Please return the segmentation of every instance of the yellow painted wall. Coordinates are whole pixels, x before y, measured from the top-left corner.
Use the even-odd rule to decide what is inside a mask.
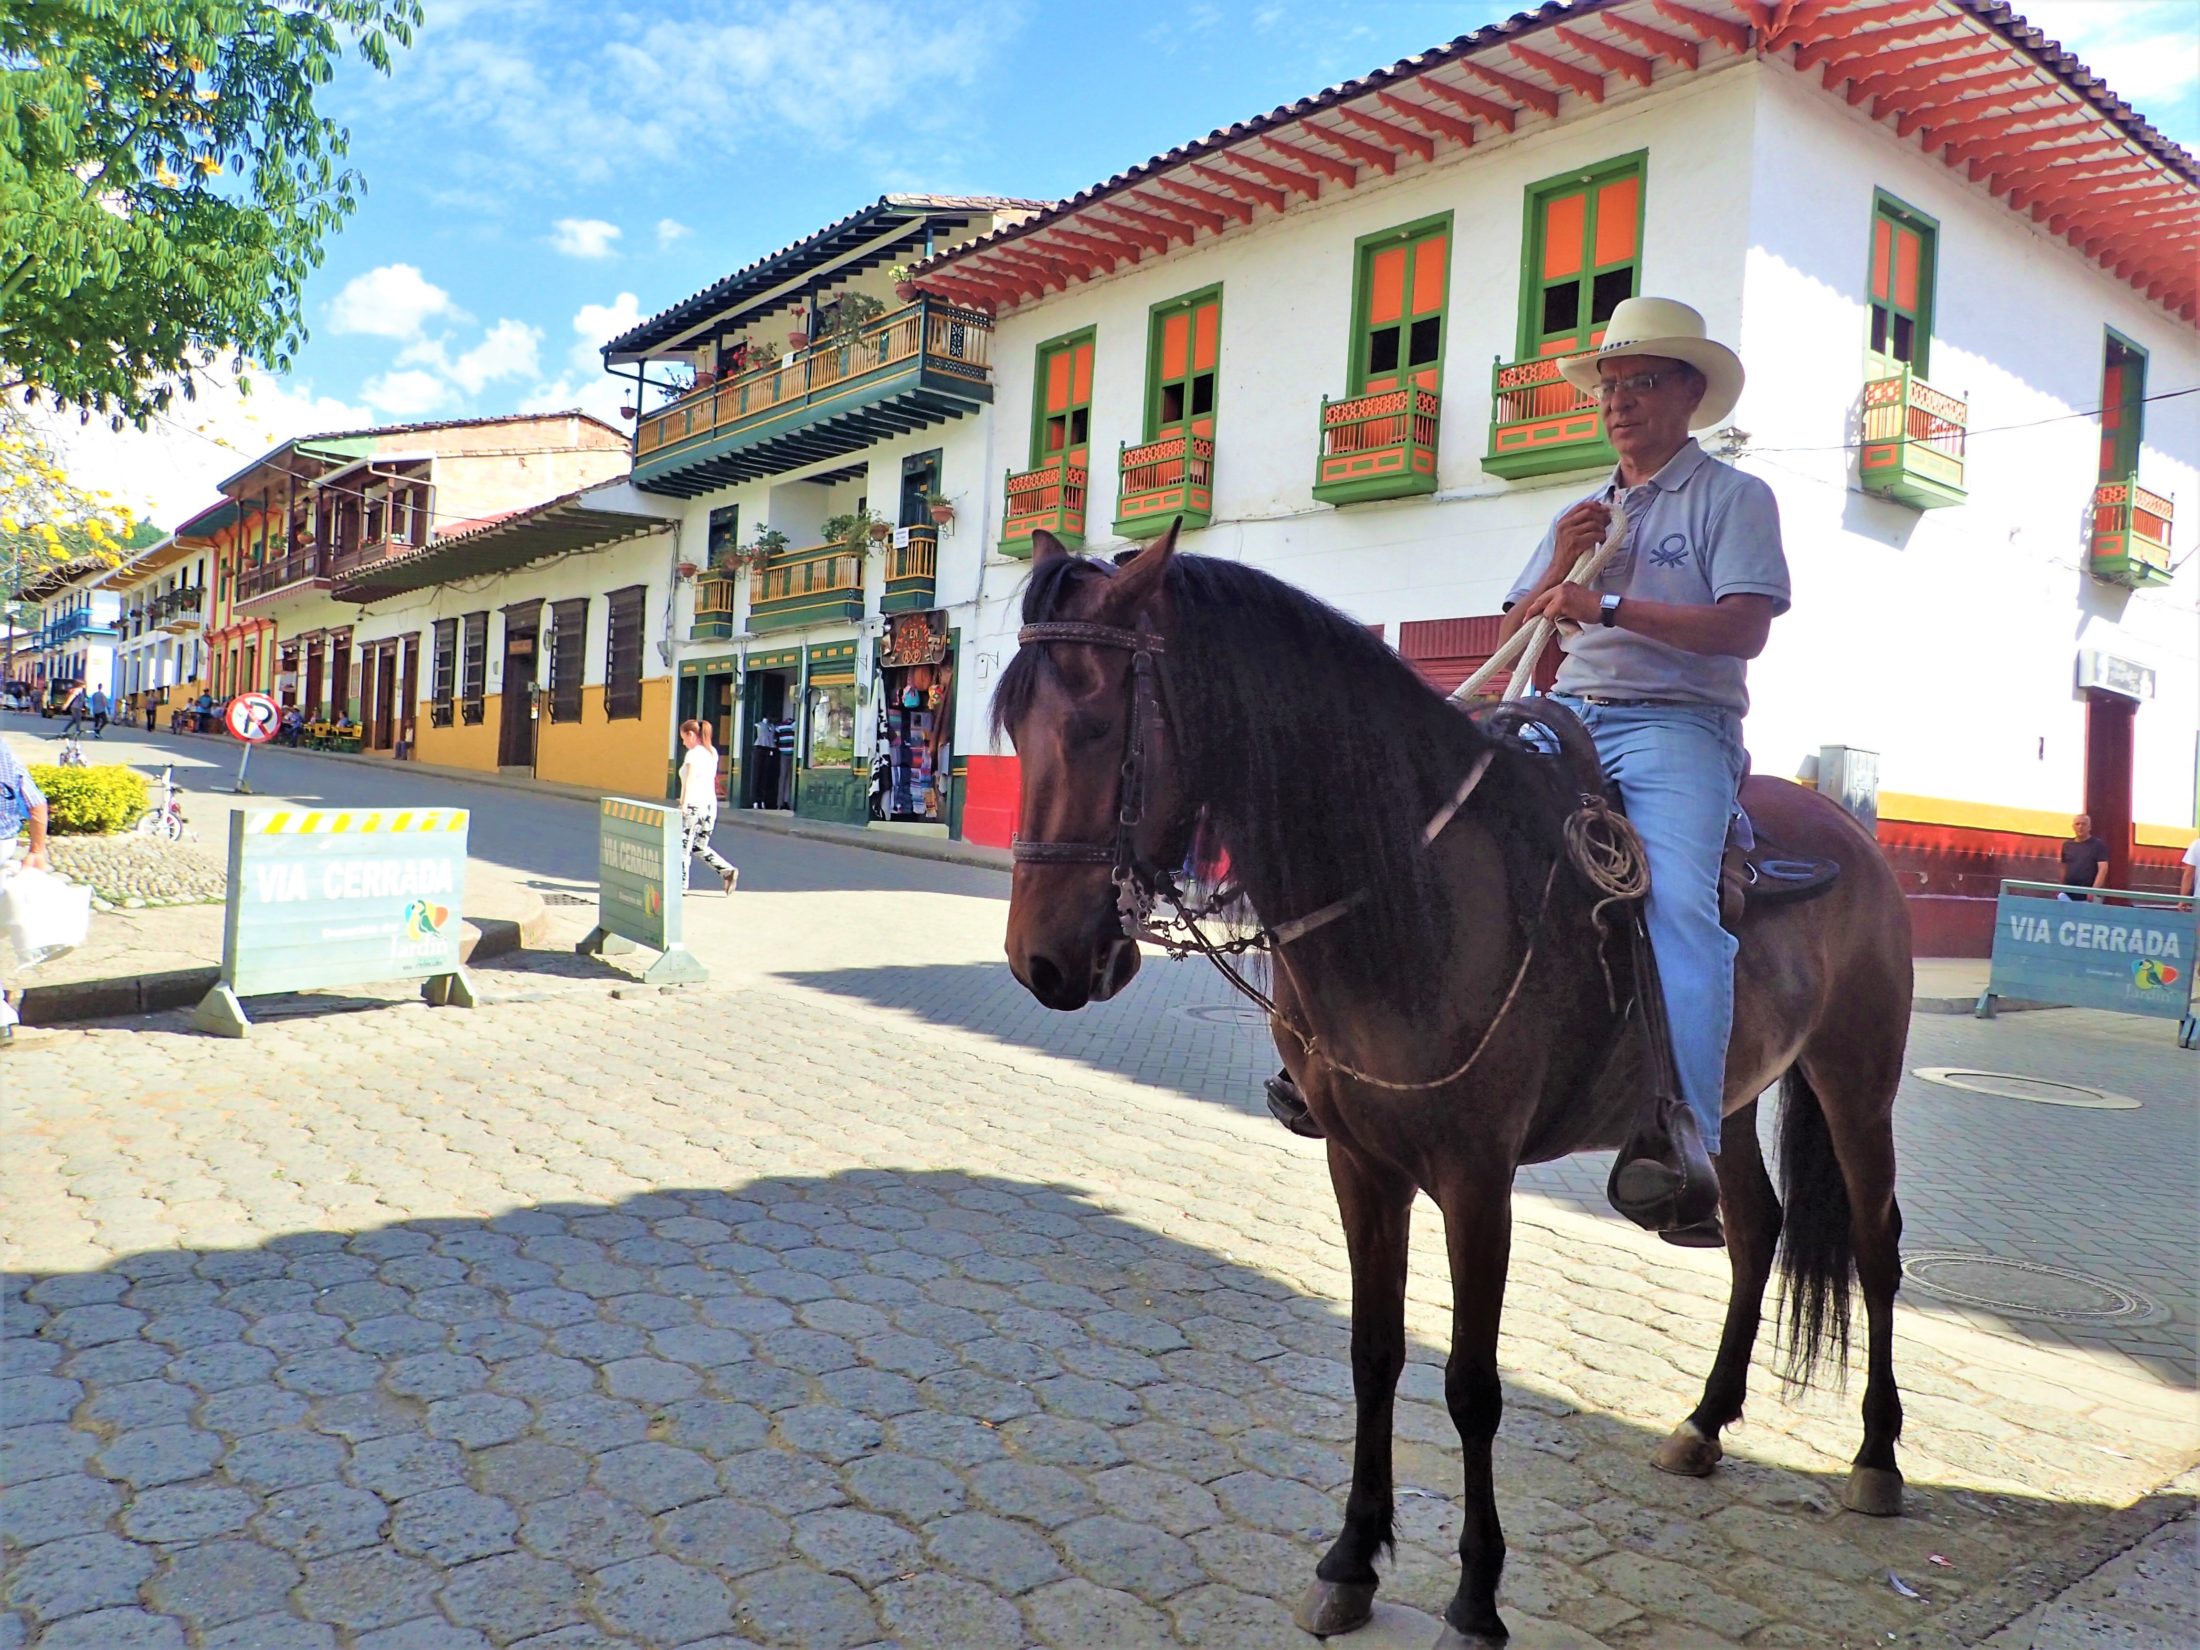
[[[501,709],[499,693],[485,695],[483,720],[475,725],[456,720],[447,728],[427,725],[424,706],[416,727],[416,759],[423,763],[489,772],[496,772]],[[459,709],[454,705],[454,719]]]
[[[2076,807],[2063,811],[2038,810],[1884,791],[1878,796],[1878,813],[1882,819],[2058,838],[2066,836]],[[2189,827],[2138,822],[2134,828],[2135,840],[2142,846],[2182,848],[2195,834]]]
[[[664,795],[672,724],[673,682],[668,676],[643,681],[640,719],[606,720],[602,685],[584,686],[581,720],[572,723],[539,721],[535,772],[538,779],[593,788],[605,793],[652,801]]]

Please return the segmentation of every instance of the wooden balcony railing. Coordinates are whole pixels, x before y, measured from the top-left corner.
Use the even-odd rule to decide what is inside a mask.
[[[731,638],[735,631],[734,618],[736,580],[732,573],[717,573],[701,577],[696,586],[696,610],[690,634],[692,640]]]
[[[2174,505],[2170,498],[2150,492],[2133,477],[2100,483],[2093,493],[2088,570],[2097,578],[2130,588],[2169,582],[2172,576],[2171,551]]]
[[[1484,469],[1506,479],[1613,465],[1617,460],[1604,435],[1598,402],[1563,379],[1558,372],[1559,356],[1495,363],[1492,375],[1492,420]]]
[[[1863,490],[1921,509],[1961,504],[1966,496],[1964,478],[1967,402],[1932,387],[1905,366],[1893,376],[1872,380],[1864,385],[1860,477]]]
[[[1214,439],[1179,429],[1137,446],[1124,445],[1120,450],[1116,531],[1124,537],[1141,538],[1158,535],[1180,516],[1186,529],[1206,526],[1212,519],[1212,482],[1215,450]]]
[[[270,560],[258,566],[241,569],[238,579],[236,600],[241,603],[260,598],[293,584],[327,576],[316,552],[309,548],[284,557]]]
[[[1009,473],[1006,479],[1003,537],[999,548],[1004,555],[1027,559],[1032,553],[1032,533],[1044,528],[1074,550],[1083,547],[1089,474],[1085,465],[1070,463],[1064,458],[1029,471]]]
[[[861,618],[863,602],[862,557],[835,543],[784,552],[759,573],[753,575],[749,622],[752,630],[778,629],[832,620]]]
[[[792,353],[776,363],[742,372],[699,390],[638,422],[634,450],[637,462],[700,438],[730,433],[825,396],[868,375],[920,363],[977,385],[989,381],[992,318],[925,297],[868,325],[851,342],[829,338]]]
[[[912,526],[895,535],[899,541],[886,550],[885,589],[879,606],[882,613],[930,610],[935,604],[936,577],[939,530],[937,526]]]
[[[1416,386],[1335,400],[1323,398],[1320,417],[1321,443],[1313,495],[1321,501],[1334,504],[1434,492],[1436,485],[1435,467],[1440,405],[1436,392]]]
[[[418,547],[409,535],[391,535],[336,549],[327,558],[327,572],[333,576],[340,576],[357,568],[407,553]]]

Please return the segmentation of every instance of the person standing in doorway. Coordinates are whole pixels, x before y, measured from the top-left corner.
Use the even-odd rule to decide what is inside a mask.
[[[777,732],[769,713],[759,713],[755,723],[752,758],[754,769],[751,787],[751,807],[756,810],[776,807],[776,787],[778,760]]]
[[[704,723],[691,718],[680,725],[679,734],[684,750],[679,769],[684,851],[683,874],[687,860],[698,856],[719,876],[724,892],[730,895],[737,885],[738,869],[716,852],[710,840],[717,821],[716,775],[720,759]]]
[[[791,809],[793,805],[797,727],[795,715],[790,711],[784,720],[777,725],[777,781],[778,799],[774,806],[784,809]]]
[[[2072,837],[2061,843],[2059,853],[2062,870],[2062,883],[2065,889],[2090,889],[2104,886],[2110,855],[2109,846],[2094,833],[2091,817],[2082,813],[2072,820]],[[2076,900],[2082,896],[2067,892],[2059,897]]]

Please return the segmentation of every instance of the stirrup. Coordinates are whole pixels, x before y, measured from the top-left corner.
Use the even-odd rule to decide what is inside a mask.
[[[1630,1141],[1615,1160],[1607,1187],[1608,1202],[1618,1212],[1646,1230],[1663,1233],[1695,1228],[1718,1219],[1718,1181],[1692,1112],[1677,1106],[1665,1124],[1666,1151],[1654,1153],[1640,1137]]]
[[[1301,1093],[1287,1071],[1280,1071],[1264,1081],[1263,1088],[1267,1105],[1273,1117],[1289,1131],[1303,1138],[1325,1139],[1324,1132],[1312,1116]]]

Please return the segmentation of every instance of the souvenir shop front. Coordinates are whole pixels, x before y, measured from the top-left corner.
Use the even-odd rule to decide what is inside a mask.
[[[802,696],[802,719],[796,733],[800,769],[795,778],[794,811],[798,816],[831,823],[858,825],[867,823],[867,772],[860,770],[857,748],[857,641],[849,640],[812,644],[807,650]]]
[[[876,749],[884,758],[882,796],[873,803],[873,816],[889,822],[947,825],[950,818],[951,739],[953,724],[953,640],[942,612],[927,611],[891,615],[877,651],[874,699],[877,707]]]

